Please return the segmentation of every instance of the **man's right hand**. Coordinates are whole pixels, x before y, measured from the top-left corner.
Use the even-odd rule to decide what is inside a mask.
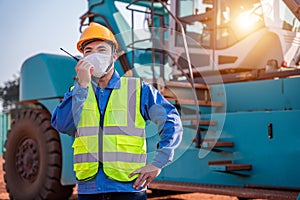
[[[90,83],[91,79],[91,75],[93,71],[94,67],[93,65],[92,65],[87,61],[83,59],[77,63],[77,64],[75,68],[78,78],[78,82],[81,87],[83,88],[87,88],[89,83]]]

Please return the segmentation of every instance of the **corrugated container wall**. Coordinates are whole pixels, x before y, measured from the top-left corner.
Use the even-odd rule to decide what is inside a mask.
[[[0,156],[2,156],[4,151],[4,144],[7,137],[7,133],[9,128],[9,115],[6,113],[0,113]]]

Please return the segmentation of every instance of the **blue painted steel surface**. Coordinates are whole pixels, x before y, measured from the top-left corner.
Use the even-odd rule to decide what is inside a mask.
[[[280,80],[270,80],[254,82],[249,83],[245,82],[237,84],[230,84],[226,87],[227,105],[227,112],[247,112],[267,110],[282,110],[284,105],[283,84],[283,80],[279,79]],[[272,97],[272,99],[269,98]]]
[[[239,113],[226,115],[226,122],[222,133],[220,139],[224,139],[235,143],[232,152],[217,152],[211,151],[205,158],[199,158],[199,152],[205,149],[198,149],[191,145],[189,149],[185,151],[183,155],[172,164],[165,169],[159,179],[164,180],[188,182],[194,183],[223,185],[242,186],[249,184],[269,186],[299,188],[300,182],[300,176],[298,172],[299,159],[297,159],[300,152],[299,141],[299,131],[297,134],[297,123],[300,113],[299,111],[278,111],[280,112]],[[239,176],[225,173],[209,171],[208,161],[231,160],[237,163],[251,164],[253,168],[250,172],[248,176]],[[273,140],[268,138],[267,124],[273,122],[274,136]],[[192,136],[189,135],[189,131],[185,130],[184,139],[184,143],[188,143]]]
[[[64,94],[73,83],[73,76],[75,76],[75,69],[76,61],[72,58],[65,56],[46,54],[38,54],[26,60],[23,64],[21,70],[20,93],[20,100],[23,101],[51,98],[59,97],[63,97]]]
[[[218,141],[228,141],[233,142],[234,146],[222,148],[223,151],[209,151],[203,159],[199,155],[208,150],[195,148],[193,144],[172,164],[166,168],[158,178],[160,180],[177,181],[193,183],[239,186],[251,185],[272,187],[293,188],[300,188],[300,173],[298,173],[298,167],[300,164],[300,133],[299,129],[300,111],[300,98],[299,93],[300,77],[275,80],[269,80],[239,83],[229,84],[224,85],[226,93],[213,92],[219,89],[220,85],[211,86],[212,95],[217,95],[212,99],[223,99],[222,95],[226,95],[227,112],[221,110],[210,114],[202,114],[200,118],[212,118],[218,122],[225,117],[225,122],[223,127],[211,126],[207,132],[202,131],[202,137],[218,139]],[[252,164],[252,170],[248,171],[244,176],[210,170],[208,163],[209,161],[231,160],[235,163],[242,164]],[[195,135],[191,134],[193,131],[185,128],[184,133],[183,144],[179,147],[179,151],[183,151]],[[268,124],[272,124],[273,129],[272,138],[268,138]],[[220,137],[216,138],[214,133],[218,131],[222,131]],[[220,166],[220,169],[224,170],[224,166]],[[210,169],[216,169],[215,166]]]

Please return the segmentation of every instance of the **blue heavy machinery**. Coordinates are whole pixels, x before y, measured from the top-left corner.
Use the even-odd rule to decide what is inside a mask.
[[[120,0],[116,1],[100,0],[88,0],[88,10],[81,18],[81,29],[90,22],[94,21],[109,27],[115,34],[120,47],[118,51],[119,57],[115,67],[121,75],[141,77],[152,84],[171,102],[178,107],[184,127],[183,139],[175,154],[175,158],[150,185],[151,190],[172,190],[184,192],[198,192],[236,196],[241,199],[253,198],[276,199],[280,200],[300,198],[300,173],[298,169],[300,150],[300,95],[299,91],[300,81],[300,21],[299,4],[297,0],[151,0]],[[39,54],[24,61],[21,71],[20,100],[24,103],[35,105],[34,109],[24,111],[13,121],[5,143],[4,164],[6,187],[11,199],[67,199],[71,194],[76,181],[72,167],[73,156],[72,147],[73,138],[58,132],[51,127],[49,120],[52,112],[74,81],[76,60],[68,56],[44,54]],[[148,159],[151,159],[156,147],[157,135],[156,125],[150,122],[147,129]]]

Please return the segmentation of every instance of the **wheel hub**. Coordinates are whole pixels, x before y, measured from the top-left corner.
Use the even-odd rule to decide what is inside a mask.
[[[16,165],[17,171],[21,178],[30,182],[33,182],[36,178],[38,173],[39,167],[39,159],[38,146],[36,142],[32,139],[25,139],[18,147],[16,155]]]

